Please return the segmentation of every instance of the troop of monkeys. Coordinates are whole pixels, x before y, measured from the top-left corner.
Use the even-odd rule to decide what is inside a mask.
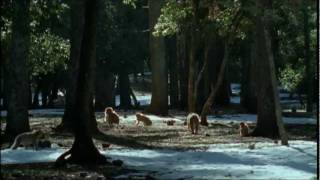
[[[45,137],[45,133],[39,130],[35,130],[31,132],[26,132],[18,135],[15,139],[13,145],[9,148],[14,149],[15,149],[21,145],[25,146],[32,145],[34,149],[38,149],[38,144],[41,139]],[[198,134],[200,123],[200,118],[198,114],[194,113],[190,113],[187,117],[187,126],[189,131],[193,134]],[[105,122],[109,123],[110,128],[113,124],[119,124],[120,119],[118,113],[113,110],[113,108],[109,107],[104,110],[105,116]],[[142,122],[144,126],[149,126],[153,125],[151,119],[144,114],[142,113],[136,113],[136,119],[135,126],[138,126],[140,122]],[[249,126],[245,123],[241,122],[239,125],[239,130],[241,138],[249,135]],[[166,122],[169,126],[174,124],[175,120],[170,120]]]
[[[200,118],[198,114],[194,113],[190,113],[187,117],[187,122],[188,130],[190,130],[192,134],[198,134],[200,123]],[[108,126],[112,126],[112,124],[119,124],[120,118],[120,116],[114,111],[112,107],[107,107],[105,110],[105,122],[106,122],[110,125]],[[144,126],[150,126],[153,124],[152,123],[151,119],[144,114],[142,113],[136,113],[136,121],[135,125],[138,126],[140,122],[142,122]],[[240,136],[243,137],[248,136],[249,132],[249,127],[247,123],[241,122],[239,126]],[[170,120],[166,122],[168,126],[172,125],[171,126],[176,122],[173,120]]]

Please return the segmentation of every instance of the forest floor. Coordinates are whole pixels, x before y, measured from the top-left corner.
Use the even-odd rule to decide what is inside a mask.
[[[116,150],[123,148],[130,148],[134,149],[135,153],[143,152],[147,154],[152,152],[144,150],[155,150],[159,153],[164,153],[161,150],[176,152],[182,152],[191,151],[195,152],[199,151],[204,152],[212,148],[212,145],[226,144],[235,145],[240,145],[246,149],[251,145],[260,143],[279,144],[278,140],[256,137],[249,137],[241,138],[238,131],[239,121],[232,121],[232,118],[237,117],[236,115],[228,120],[221,115],[215,115],[213,119],[209,121],[209,127],[201,127],[200,131],[198,135],[192,135],[184,124],[184,121],[186,116],[185,112],[179,111],[170,111],[171,116],[167,117],[161,117],[152,115],[148,115],[153,122],[152,127],[134,126],[135,120],[135,111],[118,111],[121,117],[120,125],[110,128],[107,124],[103,122],[103,112],[96,113],[96,117],[98,122],[98,126],[102,133],[95,136],[94,142],[100,151],[105,151],[108,158],[108,152],[117,154]],[[41,159],[39,162],[31,164],[30,163],[24,164],[1,164],[1,175],[6,179],[29,179],[32,177],[37,177],[36,179],[109,179],[116,177],[121,180],[121,175],[131,174],[130,179],[145,179],[149,173],[141,173],[133,168],[125,166],[121,168],[114,166],[87,168],[76,166],[70,166],[65,169],[58,170],[54,168],[52,163],[41,163]],[[48,134],[53,148],[66,149],[71,147],[73,140],[72,134],[68,133],[55,133],[54,128],[61,122],[61,112],[53,113],[34,113],[30,119],[31,129],[40,129]],[[315,124],[296,123],[286,124],[286,129],[289,135],[290,141],[295,140],[317,142],[316,136],[317,128]],[[8,148],[10,144],[6,142],[6,138],[1,133],[1,150]],[[168,120],[176,120],[175,126],[169,126],[164,122]],[[5,121],[1,120],[1,127],[2,133],[5,127]],[[256,123],[248,121],[252,130]],[[129,176],[123,176],[125,180]],[[227,173],[224,177],[228,177]]]

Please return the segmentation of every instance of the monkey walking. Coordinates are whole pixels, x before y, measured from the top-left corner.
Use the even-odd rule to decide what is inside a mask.
[[[240,121],[239,127],[240,137],[244,137],[249,135],[249,127],[247,123],[241,122]]]
[[[105,110],[105,123],[106,121],[109,125],[109,127],[112,127],[112,124],[118,124],[119,126],[119,120],[120,122],[119,116],[113,109],[112,107],[107,107]]]
[[[190,113],[187,117],[187,122],[188,128],[191,132],[193,134],[198,134],[199,129],[200,119],[199,115],[195,113]]]
[[[36,150],[38,149],[38,144],[40,140],[41,139],[45,137],[44,133],[42,131],[38,130],[33,130],[35,131],[22,133],[18,135],[17,135],[14,141],[14,142],[10,148],[11,149],[15,149],[21,145],[26,146],[32,145],[35,151]]]
[[[148,118],[145,114],[141,113],[136,113],[136,119],[137,117],[136,121],[135,126],[138,126],[140,122],[143,122],[143,125],[146,126],[151,126],[152,124],[152,122],[149,117]]]

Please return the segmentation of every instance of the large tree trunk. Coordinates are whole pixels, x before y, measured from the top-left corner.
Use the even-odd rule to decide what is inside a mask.
[[[71,34],[71,43],[70,56],[70,60],[68,64],[67,80],[68,82],[66,88],[66,96],[65,111],[61,123],[57,127],[58,130],[68,130],[72,127],[71,122],[72,115],[75,110],[75,91],[77,84],[77,80],[79,69],[79,63],[82,41],[83,36],[84,16],[84,6],[85,0],[81,0],[79,1],[71,1],[71,28],[73,31]]]
[[[93,142],[91,132],[89,127],[92,116],[90,108],[92,103],[92,97],[94,88],[92,83],[94,79],[95,57],[96,28],[96,12],[97,0],[85,0],[85,21],[83,33],[83,37],[81,46],[81,50],[79,66],[79,73],[77,77],[77,82],[75,98],[75,104],[78,108],[78,111],[71,114],[72,118],[72,123],[73,131],[75,135],[75,139],[71,149],[63,154],[57,159],[56,163],[59,165],[63,164],[65,161],[73,163],[82,164],[98,164],[106,162],[106,158],[102,155],[98,151]],[[71,154],[69,158],[65,159],[65,155]],[[77,14],[72,14],[74,16],[78,16],[78,12]],[[79,18],[83,18],[80,15]],[[75,31],[78,29],[72,29]],[[72,11],[75,13],[76,11]]]
[[[168,113],[168,82],[167,69],[165,55],[165,45],[163,37],[156,37],[151,34],[154,30],[154,26],[159,18],[161,12],[161,8],[164,3],[164,0],[149,0],[149,18],[150,40],[150,59],[152,74],[152,92],[151,103],[147,110],[149,112],[154,114],[167,115]]]
[[[273,59],[273,55],[271,47],[271,41],[269,36],[268,27],[270,22],[270,18],[266,14],[262,14],[255,17],[255,34],[256,32],[255,40],[255,44],[257,48],[257,69],[259,69],[257,76],[258,80],[258,88],[257,109],[258,113],[257,120],[257,125],[252,134],[254,136],[262,136],[275,138],[280,136],[283,145],[288,145],[288,139],[284,127],[282,120],[282,114],[277,86],[274,63]],[[265,2],[261,0],[258,3],[258,5],[263,13],[263,8],[270,8],[271,1]]]
[[[30,130],[29,124],[28,113],[28,105],[29,101],[28,92],[28,84],[27,59],[27,55],[29,43],[29,10],[30,0],[22,0],[18,1],[12,1],[13,9],[12,38],[11,50],[10,55],[10,59],[7,65],[7,72],[6,97],[8,105],[7,109],[8,111],[6,128],[5,133],[10,136],[15,136],[20,133],[25,132]]]
[[[71,4],[72,8],[71,9],[71,28],[74,30],[71,34],[71,44],[70,57],[70,61],[68,65],[68,70],[67,81],[68,81],[66,89],[66,96],[65,111],[61,123],[56,128],[57,131],[70,131],[72,128],[72,118],[73,118],[72,114],[76,113],[79,111],[77,106],[75,104],[75,99],[77,83],[77,80],[79,72],[79,62],[83,40],[83,32],[84,28],[83,27],[85,22],[84,17],[85,6],[84,5],[84,0],[78,1],[72,1]],[[95,118],[91,118],[90,125],[92,131],[96,131],[98,130],[95,124],[97,124]],[[90,103],[88,106],[89,109],[93,110],[93,103]],[[95,117],[94,111],[91,111],[91,117]],[[93,94],[90,97],[92,102],[94,97]],[[90,83],[94,84],[93,82]]]

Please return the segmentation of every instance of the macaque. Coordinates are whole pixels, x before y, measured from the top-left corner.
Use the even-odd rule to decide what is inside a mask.
[[[188,128],[191,132],[193,134],[198,134],[199,129],[200,119],[199,115],[195,113],[190,113],[187,117],[187,122]]]
[[[246,123],[242,122],[240,122],[239,129],[240,133],[240,137],[244,137],[249,135],[249,127]]]
[[[152,124],[152,122],[149,117],[148,118],[145,114],[141,113],[136,113],[136,117],[137,119],[135,125],[138,126],[140,122],[143,122],[143,125],[146,126],[151,126]]]
[[[166,124],[169,126],[173,126],[175,124],[175,120],[169,120],[165,122],[167,123]]]
[[[33,130],[35,131],[22,133],[18,135],[17,135],[12,146],[11,145],[10,149],[16,149],[20,145],[27,146],[32,145],[35,150],[39,149],[38,148],[38,144],[40,140],[41,139],[45,137],[44,133],[42,131],[38,130]]]
[[[105,110],[105,120],[109,125],[111,128],[112,124],[118,124],[119,126],[119,115],[114,111],[112,107],[107,107]]]

